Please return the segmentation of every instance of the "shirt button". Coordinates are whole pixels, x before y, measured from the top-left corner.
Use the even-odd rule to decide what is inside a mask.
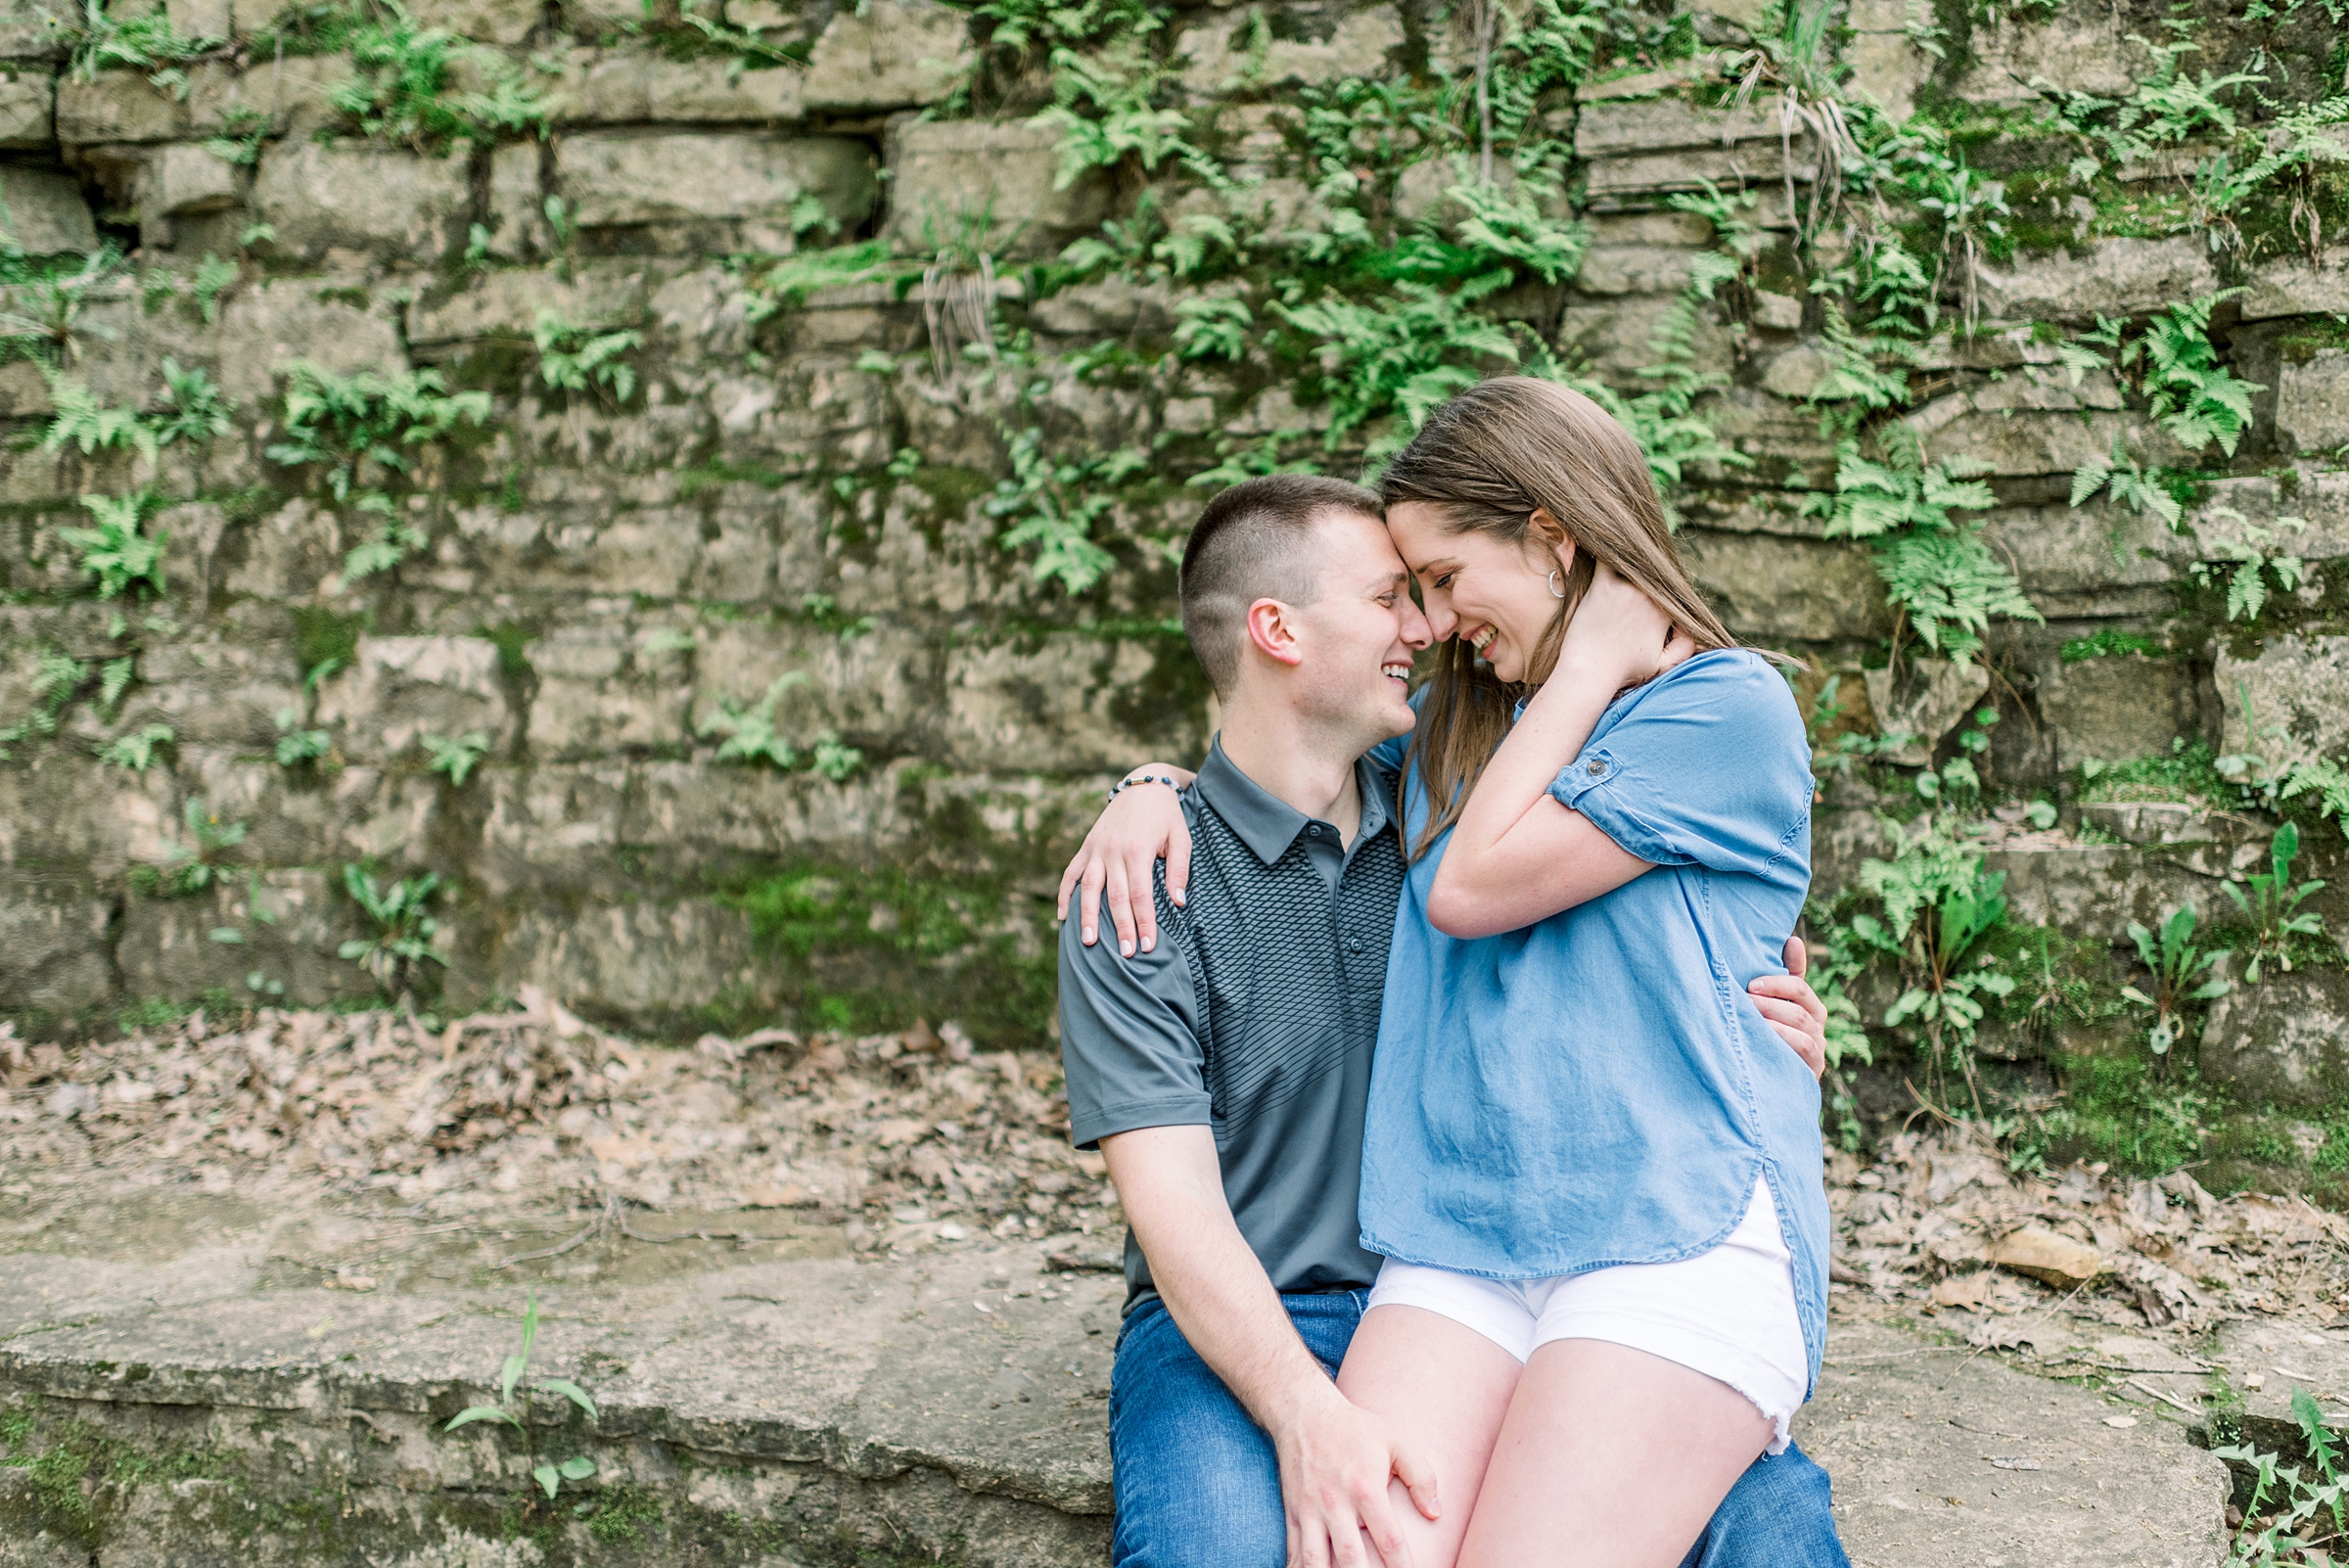
[[[1350,950],[1358,953],[1363,950],[1364,945],[1359,939],[1352,941],[1349,945]]]
[[[1321,830],[1318,825],[1309,825],[1307,831],[1309,836],[1316,838],[1320,836]]]
[[[1604,774],[1606,765],[1603,761],[1594,758],[1587,765],[1587,772],[1592,776],[1600,776]]]

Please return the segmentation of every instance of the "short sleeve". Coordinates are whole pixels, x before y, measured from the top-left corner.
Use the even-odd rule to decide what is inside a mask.
[[[1093,1148],[1103,1136],[1146,1127],[1212,1124],[1212,1099],[1206,1086],[1190,970],[1162,894],[1160,907],[1161,937],[1153,951],[1125,958],[1119,953],[1105,912],[1098,925],[1103,939],[1090,947],[1082,944],[1076,910],[1062,926],[1059,954],[1059,1011],[1065,1083],[1071,1110],[1071,1137],[1080,1148]]]
[[[1808,878],[1810,807],[1814,785],[1801,716],[1785,682],[1768,663],[1746,650],[1730,649],[1700,655],[1626,697],[1550,786],[1550,797],[1586,817],[1627,852],[1658,865],[1688,865],[1772,879]]]

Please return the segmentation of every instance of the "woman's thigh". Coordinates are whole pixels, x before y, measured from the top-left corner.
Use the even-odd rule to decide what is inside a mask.
[[[1375,1305],[1364,1314],[1340,1370],[1337,1387],[1358,1407],[1389,1419],[1421,1463],[1435,1470],[1442,1517],[1432,1523],[1419,1513],[1402,1485],[1390,1480],[1392,1505],[1412,1552],[1411,1568],[1451,1568],[1478,1499],[1479,1486],[1522,1368],[1513,1356],[1484,1335],[1435,1312],[1407,1305]]]
[[[1773,1438],[1773,1425],[1747,1398],[1722,1382],[1651,1354],[1604,1341],[1564,1338],[1535,1350],[1518,1381],[1486,1468],[1478,1504],[1457,1559],[1461,1568],[1676,1568],[1736,1480]]]

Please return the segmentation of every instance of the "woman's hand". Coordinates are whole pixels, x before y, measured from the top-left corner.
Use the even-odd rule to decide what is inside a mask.
[[[1166,884],[1171,900],[1179,906],[1186,899],[1191,840],[1177,794],[1161,783],[1136,783],[1123,790],[1105,808],[1064,872],[1058,891],[1058,919],[1069,919],[1072,890],[1079,890],[1077,904],[1082,944],[1092,945],[1098,939],[1098,915],[1105,895],[1122,956],[1154,950],[1157,935],[1153,882],[1154,861],[1167,860]],[[1148,763],[1130,773],[1172,774],[1186,785],[1195,775],[1168,764]]]
[[[1644,683],[1689,658],[1696,650],[1688,635],[1673,624],[1661,605],[1601,562],[1564,635],[1557,661],[1557,671],[1611,693]],[[1571,566],[1573,545],[1560,548],[1561,559]]]

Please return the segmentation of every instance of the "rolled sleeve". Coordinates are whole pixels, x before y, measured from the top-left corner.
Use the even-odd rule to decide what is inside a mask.
[[[1212,1124],[1212,1105],[1195,1020],[1196,1000],[1180,935],[1169,926],[1169,907],[1161,900],[1161,938],[1154,951],[1122,958],[1113,940],[1083,945],[1074,914],[1062,927],[1059,955],[1061,1040],[1073,1141],[1081,1148],[1094,1148],[1102,1137],[1146,1127]]]
[[[1759,657],[1740,649],[1703,655],[1625,698],[1602,721],[1581,755],[1558,773],[1547,791],[1553,800],[1586,817],[1628,853],[1657,865],[1700,865],[1713,870],[1762,876],[1807,874],[1809,810],[1813,785],[1801,717],[1783,680]]]

